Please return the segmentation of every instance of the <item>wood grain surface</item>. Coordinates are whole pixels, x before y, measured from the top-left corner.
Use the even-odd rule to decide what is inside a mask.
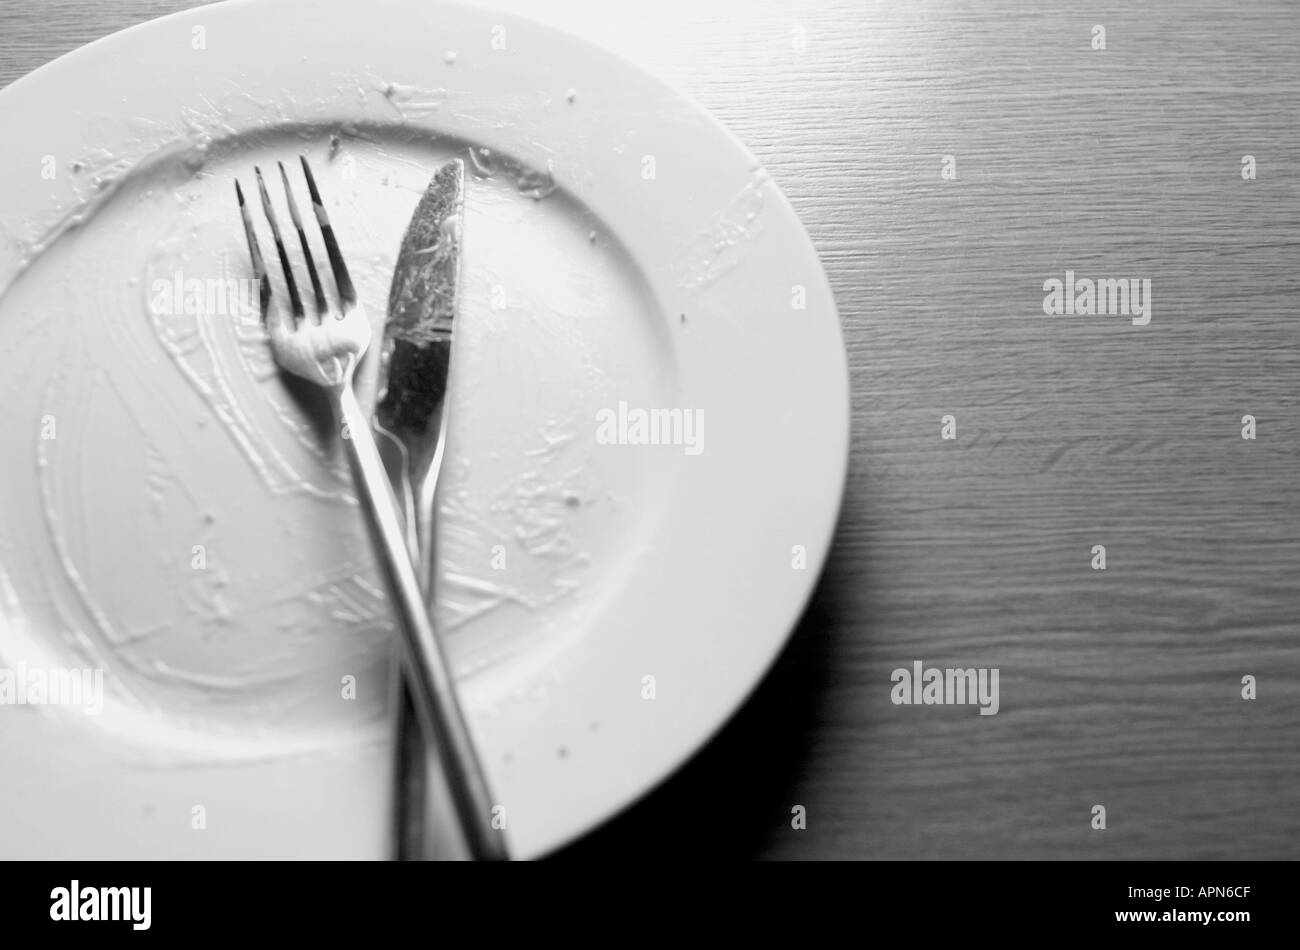
[[[672,2],[638,5],[509,0],[492,5],[556,24],[625,54],[704,104],[761,159],[796,208],[820,252],[840,309],[853,384],[853,449],[839,531],[820,586],[788,649],[747,706],[689,766],[625,815],[563,854],[575,858],[657,853],[779,858],[1300,858],[1300,277],[1299,8],[1285,3],[1032,4],[1027,2]],[[198,4],[181,0],[0,1],[0,84],[117,29]],[[1000,669],[1000,712],[982,717],[971,707],[893,705],[890,673],[915,662]],[[1151,323],[1137,327],[1125,316],[1044,316],[1044,282],[1066,276],[1151,280]],[[1258,677],[1258,699],[1241,698],[1243,675]],[[940,438],[944,414],[955,417],[957,439]],[[807,829],[791,828],[793,806],[807,809]],[[1090,827],[1096,804],[1107,808],[1106,830]],[[1241,438],[1245,414],[1256,417],[1257,439]],[[1106,546],[1106,570],[1091,568],[1096,544]],[[1105,26],[1106,49],[1093,49],[1094,25]],[[1242,178],[1244,155],[1254,156],[1256,179]]]

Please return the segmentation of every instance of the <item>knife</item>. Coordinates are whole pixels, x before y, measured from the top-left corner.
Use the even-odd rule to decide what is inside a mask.
[[[457,159],[440,166],[416,208],[400,248],[390,292],[380,366],[379,396],[373,422],[388,475],[406,519],[408,548],[417,564],[432,618],[434,598],[434,505],[447,431],[445,407],[458,288],[464,181],[464,163]],[[456,817],[471,857],[482,861],[507,858],[503,834],[491,827],[493,802],[471,736],[450,681],[447,685],[449,711],[447,735],[422,737],[405,679],[401,677],[397,718],[397,774],[395,784],[395,835],[398,859],[418,860],[426,856],[425,825],[431,784],[427,751],[436,749]]]

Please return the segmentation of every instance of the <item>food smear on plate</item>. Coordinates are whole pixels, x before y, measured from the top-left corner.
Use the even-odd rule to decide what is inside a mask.
[[[8,467],[0,518],[0,660],[103,669],[110,700],[94,724],[148,749],[164,748],[203,759],[247,758],[336,748],[341,740],[383,741],[391,682],[392,625],[336,435],[318,395],[278,371],[271,359],[231,191],[237,173],[306,150],[328,183],[330,214],[378,334],[400,237],[433,169],[453,154],[468,158],[461,299],[449,400],[450,442],[439,498],[437,615],[472,711],[513,689],[536,689],[535,672],[566,648],[635,563],[669,494],[679,455],[626,453],[595,441],[596,414],[617,404],[673,405],[676,382],[672,345],[643,280],[616,239],[588,240],[599,220],[554,177],[490,146],[447,141],[410,121],[384,121],[394,98],[360,85],[376,103],[373,123],[278,124],[286,105],[253,104],[259,123],[247,132],[232,115],[182,116],[174,127],[136,126],[68,163],[69,195],[42,220],[3,223],[9,241],[0,260],[0,339],[11,368],[0,388],[7,410],[0,426]]]

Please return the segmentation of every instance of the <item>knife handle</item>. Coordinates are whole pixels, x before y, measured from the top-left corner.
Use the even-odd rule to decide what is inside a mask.
[[[345,444],[373,542],[402,637],[410,690],[417,716],[444,769],[455,810],[472,856],[480,860],[505,860],[508,856],[503,833],[491,826],[494,803],[458,699],[449,665],[433,628],[408,547],[408,539],[395,498],[366,417],[349,383],[335,389],[340,421],[348,435]]]

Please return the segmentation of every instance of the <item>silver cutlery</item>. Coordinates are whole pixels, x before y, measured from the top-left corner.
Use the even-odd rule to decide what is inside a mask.
[[[325,293],[285,168],[278,164],[290,217],[297,232],[313,300],[305,307],[261,170],[255,168],[258,190],[280,261],[290,313],[272,305],[272,287],[242,188],[236,181],[236,191],[255,276],[259,282],[262,315],[276,362],[286,371],[320,385],[329,395],[342,433],[354,479],[401,634],[412,705],[428,742],[434,747],[445,775],[461,828],[474,856],[504,858],[507,854],[502,833],[492,827],[493,801],[455,690],[453,677],[429,617],[424,591],[411,558],[411,549],[404,516],[397,503],[365,413],[352,388],[353,375],[371,340],[370,323],[360,304],[306,157],[300,162],[336,286],[337,300]]]
[[[379,396],[374,421],[380,452],[405,515],[408,544],[418,565],[431,617],[435,598],[434,510],[437,482],[446,443],[446,417],[443,411],[448,382],[459,279],[460,235],[463,208],[464,164],[458,158],[438,168],[415,210],[400,247],[389,298],[380,370]],[[400,688],[396,729],[395,838],[399,861],[426,857],[425,825],[430,800],[431,778],[407,687]],[[473,859],[497,858],[503,855],[475,853],[475,842],[467,841]]]

